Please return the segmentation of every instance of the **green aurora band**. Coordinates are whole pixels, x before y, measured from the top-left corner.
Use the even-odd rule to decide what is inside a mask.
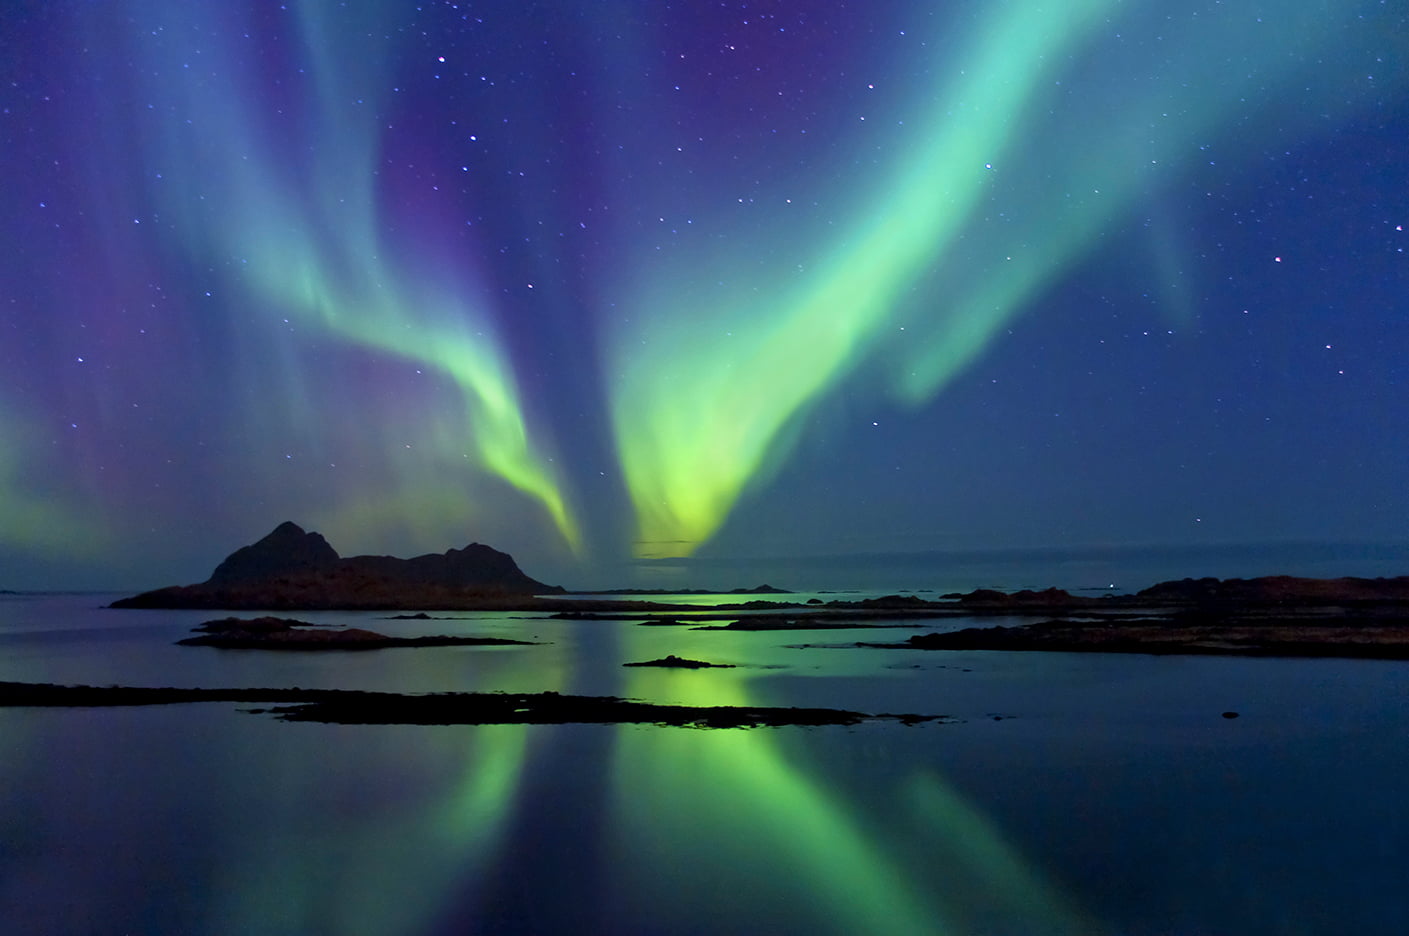
[[[112,544],[108,529],[93,519],[102,515],[89,498],[84,498],[87,510],[76,509],[73,502],[80,496],[71,492],[51,490],[31,468],[36,453],[42,451],[30,428],[0,406],[0,492],[0,545],[14,545],[38,554],[73,556],[76,548],[84,556],[97,555]]]
[[[844,233],[813,247],[802,278],[778,263],[725,299],[685,287],[676,269],[639,285],[625,325],[615,334],[608,365],[618,376],[610,408],[625,479],[637,514],[638,556],[688,555],[717,532],[744,491],[766,479],[788,454],[801,431],[801,417],[842,386],[868,358],[884,364],[890,395],[911,407],[931,400],[1049,285],[1095,248],[1106,227],[1129,213],[1136,197],[1171,182],[1150,172],[1169,163],[1186,172],[1207,134],[1227,122],[1246,94],[1296,90],[1295,113],[1259,113],[1242,131],[1267,132],[1312,118],[1315,101],[1289,81],[1317,60],[1317,45],[1373,38],[1374,24],[1331,15],[1318,3],[1222,7],[1206,17],[1182,15],[1151,25],[1148,12],[1109,0],[1082,0],[1060,4],[985,4],[965,49],[952,63],[928,62],[944,81],[918,95],[910,110],[920,114],[918,143],[896,143],[904,157],[865,176],[887,180],[827,229]],[[1106,54],[1093,43],[1126,31],[1158,41],[1167,61],[1153,78],[1146,48],[1123,47],[1119,62],[1086,66],[1098,75],[1068,75],[1066,67]],[[758,266],[755,257],[770,239],[799,239],[796,230],[743,239],[744,251],[718,258],[717,280]],[[922,280],[943,298],[922,308],[908,295]],[[994,223],[993,202],[1016,212],[1021,225]],[[1081,103],[1058,101],[1073,78]],[[1317,94],[1353,94],[1335,84]]]
[[[541,446],[531,438],[513,372],[481,293],[454,277],[452,263],[415,265],[392,260],[400,247],[385,235],[395,226],[384,214],[376,187],[380,149],[379,102],[391,84],[380,40],[382,6],[368,3],[339,20],[325,4],[298,4],[300,59],[310,60],[307,97],[311,104],[301,123],[278,108],[253,106],[262,100],[250,62],[234,45],[240,24],[220,21],[221,12],[201,5],[162,4],[161,16],[144,6],[161,29],[133,36],[155,76],[185,67],[190,52],[181,44],[189,35],[203,39],[199,67],[208,72],[206,79],[167,85],[157,76],[149,93],[158,100],[172,97],[171,87],[186,89],[186,97],[167,104],[191,119],[161,122],[162,134],[150,142],[149,165],[179,167],[158,189],[167,214],[208,262],[241,270],[251,306],[390,358],[400,358],[449,379],[460,393],[464,416],[458,431],[441,425],[433,440],[442,464],[454,465],[468,448],[476,465],[539,503],[570,547],[579,548],[579,529]],[[311,155],[304,166],[281,164],[261,141],[281,139],[287,133],[301,134]],[[405,484],[407,492],[425,486],[425,478]],[[410,245],[435,252],[432,243]]]
[[[1222,165],[1318,124],[1321,102],[1367,99],[1365,76],[1337,48],[1379,48],[1390,13],[1370,5],[1246,2],[1194,10],[1093,0],[1046,4],[1022,2],[960,6],[941,31],[880,67],[861,122],[767,190],[767,211],[711,210],[675,253],[660,253],[635,228],[609,247],[613,265],[581,300],[601,324],[599,367],[616,466],[634,515],[638,556],[688,555],[719,533],[743,496],[764,486],[819,415],[842,406],[925,406],[1043,296],[1170,187],[1194,180],[1212,157]],[[395,25],[387,4],[290,3],[274,59],[244,6],[136,0],[82,9],[75,45],[108,56],[115,75],[138,62],[132,99],[116,99],[91,128],[91,205],[120,268],[138,282],[171,253],[186,267],[209,270],[215,298],[189,297],[190,333],[221,342],[209,361],[239,396],[221,441],[306,436],[317,455],[352,438],[366,461],[341,475],[329,470],[297,491],[318,525],[340,540],[416,526],[422,543],[439,543],[472,512],[501,513],[534,544],[581,551],[586,502],[574,503],[544,416],[532,407],[538,376],[517,368],[499,328],[511,309],[474,265],[486,244],[466,244],[463,220],[401,203],[383,165],[395,144],[386,121],[402,117],[393,89],[415,49],[387,50]],[[37,477],[42,443],[27,444],[10,417],[0,474],[13,493],[0,510],[0,541],[33,551],[94,535],[95,517],[118,529],[120,508],[97,494],[112,478],[89,470],[90,490],[62,491]],[[691,178],[622,160],[600,183],[634,204],[690,204],[743,186],[753,171],[708,165]],[[359,366],[427,374],[405,401],[389,391],[322,404],[306,363],[337,354]],[[594,118],[609,122],[614,90],[632,102],[632,142],[662,146],[658,127],[689,126],[692,115],[653,103],[630,60],[593,63],[611,75]],[[1148,221],[1154,268],[1192,268],[1168,217]],[[235,466],[275,487],[287,482],[265,450]],[[596,429],[599,400],[583,399],[573,417]],[[1177,321],[1188,321],[1190,296],[1165,296]],[[783,147],[760,156],[787,165],[799,151]],[[1374,93],[1405,78],[1387,64]],[[141,155],[127,175],[111,167],[132,150]],[[641,39],[642,60],[664,47]],[[613,531],[588,530],[599,544]]]

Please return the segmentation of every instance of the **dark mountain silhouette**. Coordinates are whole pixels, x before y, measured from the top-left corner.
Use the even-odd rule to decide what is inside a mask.
[[[341,560],[338,554],[321,534],[306,532],[296,524],[285,521],[256,543],[238,549],[217,566],[206,584],[224,585],[255,582],[275,576],[330,569],[336,566]]]
[[[385,556],[341,557],[319,533],[306,531],[292,522],[283,522],[258,542],[238,549],[218,565],[206,583],[184,586],[171,586],[113,602],[113,608],[348,609],[458,608],[489,605],[538,595],[563,593],[562,587],[546,585],[525,575],[509,555],[477,542],[442,554],[428,554],[408,559]]]

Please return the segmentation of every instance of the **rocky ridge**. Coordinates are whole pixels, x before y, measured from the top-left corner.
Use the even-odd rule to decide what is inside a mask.
[[[162,588],[113,602],[114,608],[189,608],[242,610],[393,609],[476,607],[562,593],[564,589],[537,581],[523,573],[510,555],[481,544],[405,559],[387,556],[341,557],[323,537],[286,521],[256,543],[240,548],[220,563],[205,583]]]

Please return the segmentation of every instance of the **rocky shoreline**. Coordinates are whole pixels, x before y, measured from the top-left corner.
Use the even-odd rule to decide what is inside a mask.
[[[857,645],[888,649],[1026,651],[1261,656],[1409,659],[1409,624],[1334,623],[1317,625],[1298,620],[1281,622],[1185,624],[1164,620],[1144,620],[1121,623],[1078,623],[1048,621],[1013,627],[969,628],[954,632],[917,635],[903,643]]]
[[[736,664],[722,664],[683,658],[672,654],[655,660],[623,663],[623,667],[652,667],[686,669],[721,668],[734,669]]]
[[[545,614],[560,620],[633,620],[646,626],[689,626],[697,630],[794,631],[917,626],[926,619],[1025,618],[1036,622],[1018,627],[972,628],[954,633],[917,635],[904,643],[858,645],[936,649],[981,649],[1409,658],[1409,577],[1324,579],[1278,576],[1244,579],[1185,579],[1162,582],[1133,594],[1075,595],[1057,588],[1006,593],[990,589],[948,593],[934,599],[906,593],[861,599],[790,599],[790,593],[770,585],[736,589],[728,594],[768,596],[708,608],[617,598],[552,597],[569,593],[526,576],[509,555],[479,544],[409,559],[380,556],[340,557],[322,536],[285,521],[264,538],[229,555],[204,583],[160,589],[114,602],[113,608],[201,608],[239,610],[378,610],[416,612],[472,610]],[[443,636],[399,638],[357,629],[326,632],[295,621],[262,625],[230,619],[204,626],[207,633],[181,643],[232,648],[341,649],[515,643],[505,639]]]
[[[227,618],[203,623],[193,629],[204,633],[200,636],[182,639],[176,644],[190,646],[207,646],[225,649],[264,649],[298,651],[353,650],[454,646],[531,646],[536,642],[508,638],[440,635],[405,638],[389,636],[359,628],[325,628],[302,621],[267,616],[253,619]]]
[[[909,714],[870,714],[839,709],[747,706],[692,706],[657,704],[615,697],[561,695],[555,692],[529,693],[443,693],[423,695],[347,690],[285,689],[204,689],[70,686],[0,681],[0,707],[92,707],[137,706],[207,702],[274,703],[275,708],[247,710],[255,714],[270,714],[283,721],[343,724],[420,725],[551,724],[640,724],[700,728],[731,728],[850,725],[879,720],[911,725],[931,721],[946,721],[944,716]]]

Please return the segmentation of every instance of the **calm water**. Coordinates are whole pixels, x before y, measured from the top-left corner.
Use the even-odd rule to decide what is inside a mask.
[[[1401,793],[1409,723],[1409,663],[802,649],[797,643],[839,643],[874,634],[701,632],[606,621],[567,622],[455,613],[460,620],[391,622],[371,613],[313,613],[301,617],[400,633],[528,634],[549,643],[528,648],[447,648],[318,655],[173,647],[207,612],[104,611],[98,596],[0,597],[0,679],[125,685],[338,687],[409,691],[506,689],[618,694],[664,702],[806,705],[951,714],[955,724],[717,732],[633,726],[396,727],[284,724],[225,703],[99,710],[0,710],[0,930],[9,934],[859,934],[1397,934],[1409,931],[1409,801]],[[741,664],[739,669],[693,672],[623,669],[619,663],[668,653]]]

